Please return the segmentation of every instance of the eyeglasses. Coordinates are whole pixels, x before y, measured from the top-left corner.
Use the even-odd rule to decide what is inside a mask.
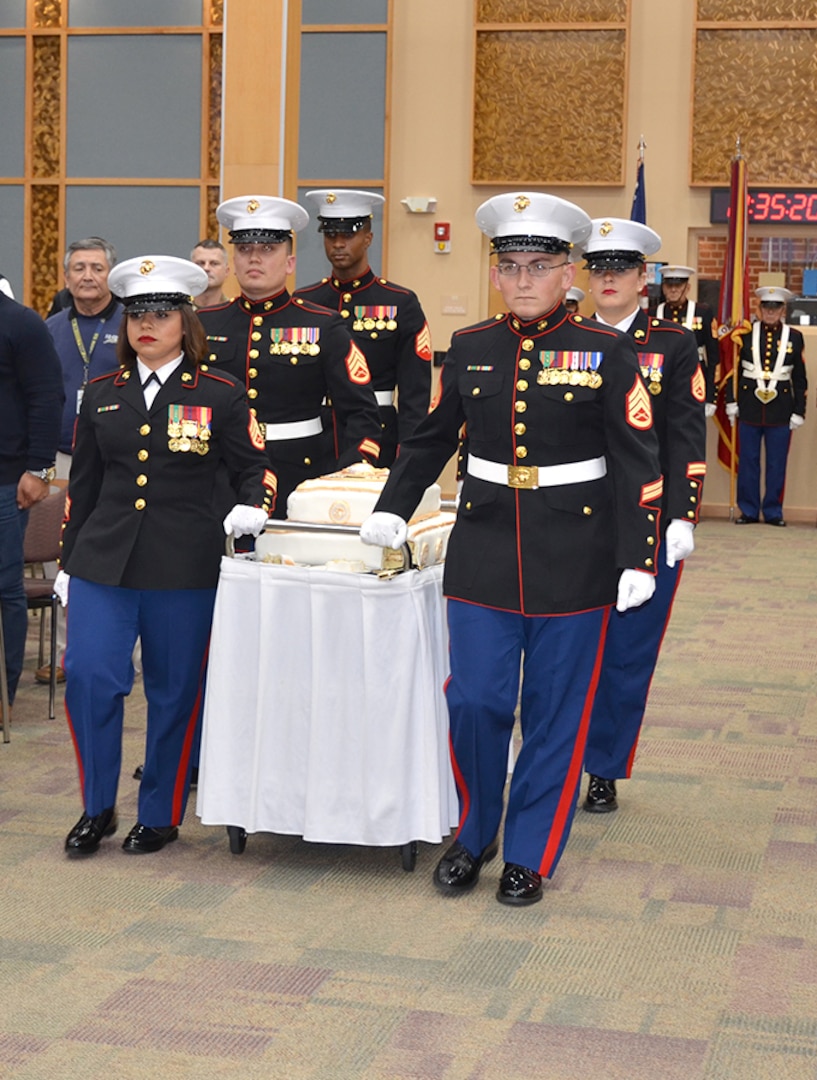
[[[615,267],[593,267],[588,270],[589,276],[595,278],[601,278],[608,275],[621,276],[633,270],[639,270],[638,267],[629,266],[625,267],[617,266]]]
[[[500,275],[512,277],[517,276],[522,270],[526,270],[531,278],[537,279],[547,277],[551,272],[568,264],[568,259],[561,263],[551,265],[538,261],[533,262],[526,264],[520,264],[516,262],[507,260],[503,260],[497,264],[497,270]]]

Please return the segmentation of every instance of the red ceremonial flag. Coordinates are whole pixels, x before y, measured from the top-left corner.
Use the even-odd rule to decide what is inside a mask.
[[[731,425],[725,411],[724,388],[729,380],[736,380],[742,335],[750,329],[747,263],[748,259],[748,193],[745,161],[741,155],[739,139],[736,154],[732,161],[731,172],[728,241],[721,284],[718,331],[720,350],[720,372],[718,382],[718,395],[715,419],[719,431],[718,448],[718,461],[732,473],[737,466],[737,428]]]

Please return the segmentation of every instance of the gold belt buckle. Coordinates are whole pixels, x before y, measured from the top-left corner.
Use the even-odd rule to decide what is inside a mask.
[[[508,485],[513,488],[533,489],[538,487],[538,466],[526,466],[510,465],[508,468]]]

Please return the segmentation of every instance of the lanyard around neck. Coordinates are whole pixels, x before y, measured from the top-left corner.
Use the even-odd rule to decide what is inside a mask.
[[[83,386],[87,383],[88,379],[90,361],[102,328],[106,320],[101,318],[93,335],[87,352],[79,330],[77,317],[71,318],[71,324],[75,341],[83,363]]]

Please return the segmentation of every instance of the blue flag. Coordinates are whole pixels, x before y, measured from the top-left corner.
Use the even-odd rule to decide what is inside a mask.
[[[647,224],[646,215],[646,198],[644,172],[644,161],[642,157],[638,164],[636,185],[633,198],[631,210],[631,219],[643,224]]]

